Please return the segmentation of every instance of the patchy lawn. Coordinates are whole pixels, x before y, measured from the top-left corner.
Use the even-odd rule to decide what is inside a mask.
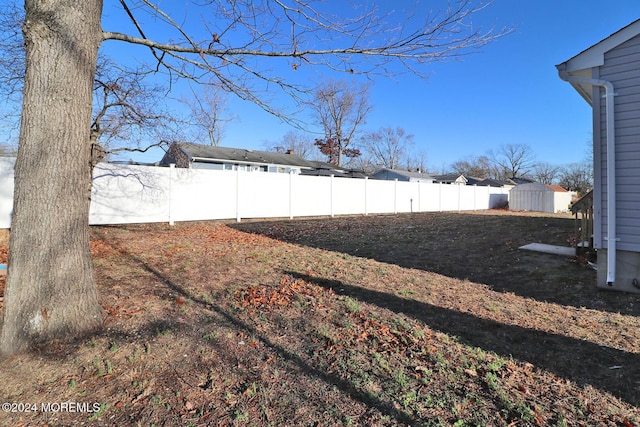
[[[16,412],[0,412],[0,425],[274,425],[490,425],[625,426],[640,425],[640,304],[636,295],[597,291],[594,272],[581,260],[518,250],[519,246],[533,242],[567,245],[574,225],[569,216],[522,214],[489,211],[473,213],[435,213],[279,221],[137,225],[92,228],[92,251],[101,300],[108,316],[100,334],[71,344],[55,343],[35,349],[32,354],[2,361],[0,393]],[[6,255],[6,240],[0,240],[0,263]]]

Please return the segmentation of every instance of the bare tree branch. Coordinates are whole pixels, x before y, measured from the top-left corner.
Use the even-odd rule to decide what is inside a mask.
[[[204,85],[198,94],[191,86],[192,98],[182,100],[191,110],[191,124],[205,133],[209,144],[213,146],[219,146],[223,136],[225,125],[236,117],[226,115],[226,92],[217,86],[213,85]]]
[[[269,98],[273,85],[300,101],[309,93],[309,87],[269,68],[273,64],[281,71],[283,65],[294,70],[307,66],[320,66],[332,71],[354,74],[396,76],[403,72],[410,72],[425,78],[429,72],[424,65],[436,61],[462,57],[508,33],[509,29],[484,31],[471,25],[470,18],[488,4],[474,5],[471,0],[456,0],[445,10],[420,18],[393,11],[383,12],[379,5],[351,10],[342,8],[340,17],[331,11],[331,5],[317,1],[293,0],[238,0],[231,2],[216,0],[193,2],[200,10],[204,31],[188,33],[186,22],[193,18],[186,15],[181,23],[151,0],[119,0],[139,30],[139,36],[112,31],[103,31],[103,40],[115,40],[149,47],[160,65],[177,77],[198,80],[209,74],[208,80],[217,80],[220,86],[290,123],[292,118],[274,106]],[[164,40],[148,38],[141,29],[144,24],[134,17],[128,2],[152,16],[155,25],[161,26]],[[390,67],[393,63],[400,65],[402,70]],[[160,58],[155,51],[165,52]],[[259,59],[274,59],[268,63]]]
[[[372,161],[376,166],[391,169],[397,169],[402,162],[409,164],[408,157],[409,153],[414,143],[412,134],[407,134],[405,130],[399,127],[394,128],[388,127],[383,127],[376,131],[366,133],[362,138],[362,145],[372,157]]]

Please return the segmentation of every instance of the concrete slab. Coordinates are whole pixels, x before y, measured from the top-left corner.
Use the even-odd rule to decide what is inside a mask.
[[[520,249],[546,253],[565,256],[576,256],[576,250],[572,247],[568,247],[553,245],[537,243],[533,243],[526,245],[519,248]]]

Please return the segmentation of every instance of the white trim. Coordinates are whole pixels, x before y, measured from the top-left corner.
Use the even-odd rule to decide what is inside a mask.
[[[573,74],[577,71],[588,69],[604,65],[604,54],[640,34],[640,19],[635,21],[627,26],[596,44],[587,49],[565,62],[567,72]]]

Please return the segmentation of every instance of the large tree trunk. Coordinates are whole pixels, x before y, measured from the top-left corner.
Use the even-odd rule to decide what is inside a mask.
[[[88,221],[91,156],[88,131],[90,127],[92,90],[98,51],[102,36],[100,21],[103,0],[25,0],[26,17],[23,30],[26,47],[26,72],[18,154],[15,170],[14,206],[9,251],[9,265],[2,314],[2,329],[0,337],[0,354],[9,355],[28,349],[31,344],[53,338],[74,336],[93,330],[101,325],[104,314],[98,302],[90,257]]]

